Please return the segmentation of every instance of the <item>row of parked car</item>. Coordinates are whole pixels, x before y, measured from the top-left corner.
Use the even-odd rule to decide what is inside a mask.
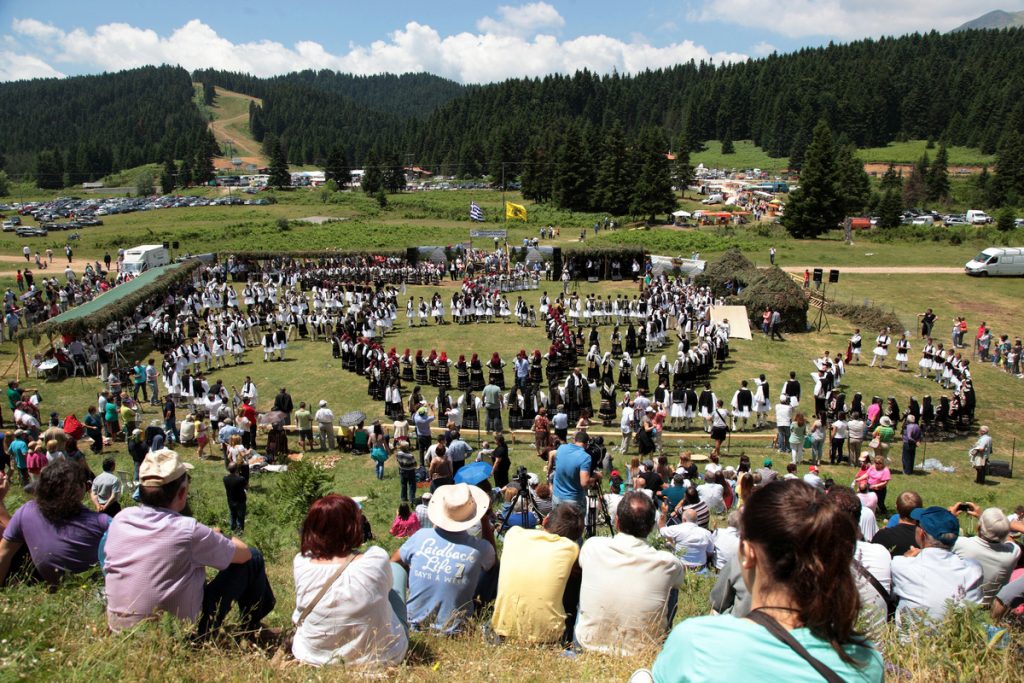
[[[19,236],[45,236],[51,231],[67,231],[103,225],[102,216],[170,208],[236,205],[265,205],[271,203],[267,198],[249,199],[233,196],[215,198],[175,195],[152,197],[128,198],[121,197],[97,198],[62,197],[47,202],[29,202],[10,205],[0,205],[0,212],[12,211],[16,214],[5,217],[2,224],[2,232],[13,232]],[[38,222],[38,226],[22,225],[21,216],[31,217]]]

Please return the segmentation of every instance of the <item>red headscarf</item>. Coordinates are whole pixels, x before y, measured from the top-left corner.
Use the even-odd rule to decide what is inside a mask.
[[[447,363],[448,361],[447,354],[446,356],[446,351],[442,351],[440,355],[438,360],[443,363]]]
[[[498,352],[494,352],[492,355],[491,362],[493,364],[498,364],[502,361]]]
[[[461,365],[461,363],[465,363],[465,358],[464,354],[460,354],[458,361]]]
[[[471,363],[477,363],[479,362],[478,355],[477,353],[473,353],[471,357]]]
[[[416,358],[418,359],[422,359],[422,355],[423,355],[422,349],[418,349],[416,353]]]

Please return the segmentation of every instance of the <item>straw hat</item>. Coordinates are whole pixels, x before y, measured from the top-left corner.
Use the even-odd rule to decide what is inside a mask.
[[[490,501],[488,494],[478,487],[462,483],[437,487],[430,500],[428,507],[428,517],[435,527],[452,532],[464,531],[474,526],[489,509]]]

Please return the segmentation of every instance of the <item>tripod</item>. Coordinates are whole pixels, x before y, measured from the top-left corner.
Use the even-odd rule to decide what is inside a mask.
[[[510,503],[508,510],[501,519],[501,523],[499,530],[503,533],[510,528],[509,520],[513,514],[521,513],[525,516],[532,510],[536,517],[538,526],[542,523],[543,517],[537,508],[536,501],[530,491],[527,475],[524,474],[517,477],[519,488]]]
[[[603,524],[606,524],[611,536],[615,536],[615,530],[608,510],[606,501],[601,494],[599,482],[588,487],[586,499],[585,522],[584,537],[589,538],[597,535],[599,521],[598,514],[603,514]]]

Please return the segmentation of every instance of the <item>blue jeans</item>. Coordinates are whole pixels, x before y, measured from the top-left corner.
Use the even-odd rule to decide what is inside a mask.
[[[780,453],[787,454],[789,453],[789,446],[790,426],[777,426],[777,430],[778,450]]]
[[[232,564],[218,573],[216,577],[206,584],[204,588],[202,611],[198,626],[199,635],[203,636],[219,628],[234,602],[238,604],[244,630],[256,630],[263,618],[273,610],[276,600],[266,575],[265,561],[260,551],[250,547],[252,557],[247,562],[240,564]]]
[[[400,470],[400,496],[401,500],[410,503],[415,501],[416,493],[416,471],[413,469],[409,470]]]
[[[378,480],[382,480],[384,477],[384,462],[375,462],[375,468],[376,476]]]

